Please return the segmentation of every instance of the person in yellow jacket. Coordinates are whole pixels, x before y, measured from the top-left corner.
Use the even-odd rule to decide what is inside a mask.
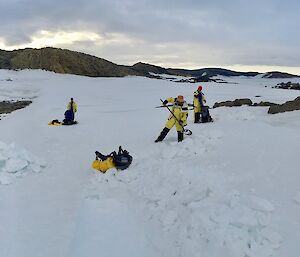
[[[176,98],[171,97],[165,100],[162,104],[166,106],[169,102],[173,104],[172,108],[172,112],[169,117],[164,128],[158,137],[155,141],[155,142],[159,142],[163,140],[166,136],[173,126],[175,126],[178,134],[178,142],[181,142],[183,139],[184,126],[188,125],[187,124],[188,111],[188,107],[187,104],[182,95],[180,95]]]
[[[73,99],[74,98],[71,98],[69,103],[68,104],[68,105],[67,109],[73,111],[74,113],[77,112],[77,106]]]
[[[204,104],[206,103],[206,100],[204,94],[202,92],[202,86],[199,86],[197,90],[194,93],[194,98],[193,102],[194,108],[194,123],[199,123],[200,121],[200,114],[202,113]]]

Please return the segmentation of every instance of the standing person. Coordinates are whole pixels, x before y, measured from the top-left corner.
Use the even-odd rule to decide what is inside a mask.
[[[180,95],[175,99],[171,97],[165,100],[162,104],[166,106],[169,102],[173,104],[172,108],[172,112],[169,117],[167,122],[164,128],[158,137],[155,141],[155,142],[159,142],[163,140],[174,125],[175,125],[177,131],[178,137],[178,142],[181,142],[183,139],[184,126],[188,125],[187,124],[188,111],[187,104],[182,95]]]
[[[72,97],[71,100],[68,104],[67,109],[64,114],[65,118],[63,121],[64,124],[67,125],[71,125],[75,123],[74,120],[75,117],[74,116],[75,112],[77,112],[77,106]]]
[[[200,115],[203,111],[205,102],[206,104],[206,100],[204,94],[202,92],[202,86],[200,85],[196,91],[194,93],[194,98],[193,102],[194,108],[194,123],[199,123],[200,121]]]
[[[74,98],[71,98],[69,103],[68,104],[67,111],[68,109],[71,113],[71,120],[74,121],[75,112],[77,112],[77,106],[73,99]]]

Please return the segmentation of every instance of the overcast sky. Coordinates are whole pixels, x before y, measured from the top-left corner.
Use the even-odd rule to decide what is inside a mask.
[[[300,74],[300,35],[299,31],[300,19],[300,1],[292,0],[204,0],[58,0],[0,0],[0,48],[10,50],[18,48],[51,46],[71,49],[95,55],[117,63],[130,65],[140,61],[168,67],[189,68],[214,67],[224,67],[239,70],[258,70],[263,71],[279,69]]]

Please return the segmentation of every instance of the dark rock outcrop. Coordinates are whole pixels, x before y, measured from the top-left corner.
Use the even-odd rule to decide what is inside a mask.
[[[297,97],[296,99],[292,101],[288,101],[285,103],[284,104],[271,106],[268,111],[269,114],[273,114],[287,112],[298,110],[300,110],[300,97]]]
[[[0,103],[0,114],[9,113],[10,113],[16,110],[24,108],[33,102],[31,101],[14,101],[16,102],[8,101],[3,101],[1,102]]]
[[[135,64],[132,67],[133,70],[140,74],[141,74],[145,76],[150,76],[148,77],[154,76],[157,74],[169,74],[166,69],[161,67],[145,63],[140,62]],[[153,74],[151,74],[152,72]],[[155,75],[153,75],[154,73]]]
[[[271,102],[265,101],[267,102],[262,101],[259,103],[253,103],[253,105],[251,106],[258,107],[266,107],[278,105],[279,104],[276,104]]]
[[[235,107],[245,105],[251,106],[253,104],[251,100],[247,98],[243,99],[237,99],[233,101],[229,101],[219,102],[220,103],[216,102],[213,107],[213,108],[224,107]]]
[[[278,86],[275,86],[275,88],[285,89],[300,90],[300,83],[293,83],[290,81],[286,83],[283,82],[276,85]]]

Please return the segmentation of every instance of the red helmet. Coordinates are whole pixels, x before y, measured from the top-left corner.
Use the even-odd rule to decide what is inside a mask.
[[[180,102],[184,102],[184,97],[182,95],[178,95],[177,97],[177,101]]]
[[[198,91],[202,91],[202,87],[201,84],[198,88]]]

